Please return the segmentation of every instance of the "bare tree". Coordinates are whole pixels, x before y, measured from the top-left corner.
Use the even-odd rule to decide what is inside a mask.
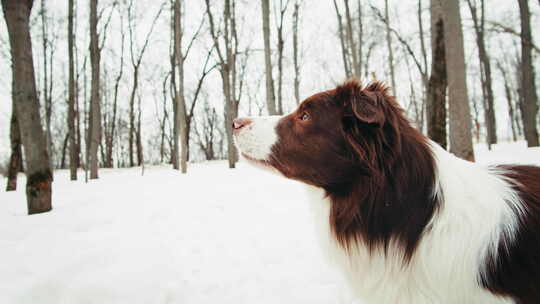
[[[214,48],[213,47],[208,51],[201,76],[198,81],[196,88],[190,103],[187,103],[188,99],[186,96],[184,82],[184,65],[186,60],[195,41],[198,37],[204,23],[204,18],[200,23],[198,28],[186,45],[184,50],[184,34],[183,21],[184,13],[182,10],[182,6],[179,0],[175,0],[173,4],[172,25],[173,29],[172,33],[173,49],[171,61],[172,72],[171,84],[174,89],[172,93],[174,100],[174,131],[173,168],[178,169],[180,168],[182,173],[187,173],[187,163],[189,159],[191,124],[196,104],[203,84],[206,77],[217,65],[215,65],[209,68],[208,65]],[[178,158],[180,161],[178,167]]]
[[[363,25],[362,4],[360,0],[358,2],[357,14],[358,28],[357,30],[358,34],[358,41],[355,40],[355,29],[353,25],[354,19],[352,15],[352,10],[348,0],[344,0],[345,14],[343,17],[336,1],[333,1],[338,23],[338,30],[342,53],[342,58],[346,77],[350,77],[354,75],[355,77],[360,78],[362,73],[363,57],[363,45],[366,43],[363,38]]]
[[[277,31],[278,41],[277,45],[278,57],[278,89],[277,95],[278,107],[277,111],[281,116],[284,112],[283,107],[283,69],[284,49],[285,41],[283,35],[283,27],[285,16],[290,0],[285,0],[284,4],[283,0],[279,0],[279,15],[277,23]]]
[[[232,121],[238,114],[238,106],[240,101],[242,89],[242,82],[239,74],[237,70],[239,52],[238,47],[239,42],[236,27],[236,23],[235,0],[225,0],[223,11],[223,25],[220,31],[216,28],[213,14],[211,10],[209,0],[205,0],[206,4],[206,12],[208,17],[210,28],[210,32],[218,58],[218,66],[222,80],[222,87],[225,100],[225,119],[224,119],[227,143],[227,148],[229,168],[235,168],[235,164],[237,160],[237,155],[232,136]],[[225,48],[223,52],[222,46]],[[248,52],[245,52],[246,57]]]
[[[450,151],[457,156],[470,161],[474,161],[474,153],[472,144],[471,129],[471,120],[466,80],[466,70],[464,50],[463,36],[459,6],[459,0],[450,0],[446,1],[442,1],[442,5],[444,14],[444,30],[446,58],[448,82],[450,147]]]
[[[386,29],[386,38],[388,53],[388,64],[392,86],[392,91],[395,96],[396,94],[397,88],[396,86],[394,66],[394,60],[392,42],[391,29],[390,31],[391,24],[390,26],[389,11],[388,0],[385,0],[385,15],[386,23],[385,21]]]
[[[427,54],[424,35],[424,28],[422,14],[422,0],[418,0],[417,10],[417,14],[419,30],[419,37],[420,43],[423,68],[421,68],[421,72],[423,80],[424,86],[424,99],[426,99],[428,82],[428,76],[429,78],[428,70],[429,66],[428,65]]]
[[[11,154],[8,169],[6,191],[15,191],[17,187],[17,179],[18,173],[22,171],[22,164],[23,160],[22,158],[21,135],[15,107],[14,99],[13,98],[11,119],[10,128],[10,132]]]
[[[275,97],[274,88],[274,83],[272,69],[271,57],[270,34],[270,24],[269,19],[270,15],[269,0],[262,0],[262,9],[263,31],[264,44],[265,64],[266,86],[266,92],[267,106],[269,115],[274,115],[278,114],[278,109],[276,109]]]
[[[121,80],[123,76],[124,66],[124,55],[125,41],[124,22],[123,15],[120,11],[120,32],[121,36],[120,61],[118,64],[119,71],[115,78],[114,83],[113,98],[112,113],[112,117],[109,124],[110,126],[108,130],[105,135],[105,142],[106,150],[104,162],[105,167],[112,168],[114,165],[113,157],[114,141],[116,135],[117,123],[118,101],[118,93]]]
[[[364,32],[363,19],[364,19],[362,7],[362,0],[358,0],[357,16],[358,26],[358,65],[356,69],[356,76],[360,79],[362,75],[363,56],[363,52],[364,46],[363,48],[364,40]]]
[[[92,73],[91,74],[91,96],[90,101],[89,136],[88,163],[87,165],[90,169],[90,179],[98,179],[98,148],[101,141],[101,108],[100,85],[100,70],[101,50],[99,46],[99,40],[97,30],[98,16],[97,12],[98,0],[90,0],[90,56]]]
[[[534,147],[539,146],[539,141],[536,123],[536,118],[538,111],[538,97],[537,97],[533,64],[531,50],[531,45],[532,39],[530,23],[530,13],[527,0],[519,0],[521,27],[521,93],[523,101],[520,105],[521,109],[525,138],[529,147]]]
[[[424,132],[425,119],[425,115],[427,102],[429,75],[429,70],[426,47],[425,38],[423,18],[423,11],[422,0],[418,0],[417,10],[417,14],[419,35],[421,54],[422,64],[422,81],[423,83],[422,98],[420,114],[421,115],[419,129]]]
[[[423,85],[425,90],[427,90],[428,77],[427,68],[427,56],[425,53],[425,46],[423,47],[421,46],[422,58],[422,62],[418,57],[413,50],[410,44],[406,39],[401,36],[397,30],[393,28],[389,25],[389,21],[386,16],[384,16],[378,8],[372,5],[371,7],[375,14],[386,26],[387,30],[395,36],[404,48],[408,55],[412,58],[417,69],[421,76]],[[422,22],[420,14],[419,16],[420,40],[423,46],[423,37]],[[421,2],[419,2],[419,11],[421,6]],[[408,61],[408,57],[404,60]]]
[[[431,0],[430,13],[431,11],[431,47],[432,53],[431,74],[428,82],[426,111],[427,115],[427,133],[430,138],[446,149],[447,145],[446,120],[446,100],[447,78],[446,55],[444,33],[445,22],[443,17],[443,13],[440,0]]]
[[[29,22],[33,1],[29,0],[2,0],[3,11],[8,30],[11,48],[12,68],[12,95],[21,133],[21,137],[25,152],[27,182],[26,189],[28,213],[32,214],[46,212],[52,209],[51,199],[52,187],[52,175],[45,137],[41,124],[33,63],[31,39],[29,29]]]
[[[294,5],[292,29],[293,33],[293,62],[295,74],[294,81],[294,92],[296,104],[299,105],[300,103],[300,92],[299,94],[300,86],[300,76],[299,53],[299,42],[298,38],[299,32],[298,26],[299,22],[299,18],[300,4],[298,0],[296,0]]]
[[[133,82],[129,102],[129,122],[130,126],[129,135],[129,163],[131,167],[135,165],[134,160],[134,148],[137,148],[137,154],[138,158],[137,162],[138,166],[142,164],[142,151],[139,150],[141,146],[135,142],[140,136],[140,129],[136,128],[135,105],[135,97],[136,99],[139,83],[139,75],[140,67],[152,33],[158,20],[163,8],[163,3],[160,7],[153,20],[150,28],[146,35],[142,48],[137,51],[136,48],[136,39],[134,31],[135,24],[134,23],[133,9],[134,1],[130,0],[127,10],[128,16],[128,23],[130,47],[130,56],[133,73]]]
[[[168,130],[167,125],[170,124],[169,114],[167,105],[168,103],[168,92],[169,84],[168,84],[170,77],[171,73],[168,71],[163,79],[162,84],[161,95],[163,99],[162,105],[163,115],[161,119],[158,114],[158,119],[160,127],[160,163],[163,163],[166,155],[166,151],[165,142],[170,140],[170,136],[168,136],[167,132]],[[158,99],[155,95],[156,108],[158,108],[157,103]]]
[[[51,129],[52,105],[53,77],[54,77],[53,68],[54,67],[53,58],[55,50],[54,43],[55,37],[49,37],[49,18],[47,14],[47,11],[44,0],[42,0],[41,3],[41,12],[40,10],[42,36],[43,66],[43,88],[41,94],[43,98],[45,111],[46,136],[47,146],[51,163],[51,169],[54,163],[53,143]]]
[[[345,76],[348,78],[352,76],[351,65],[349,57],[349,51],[348,40],[346,36],[345,32],[343,28],[342,16],[337,3],[336,0],[333,0],[335,10],[338,23],[338,31],[339,35],[342,54],[342,59],[344,67]]]
[[[507,100],[508,110],[509,119],[513,142],[517,140],[517,129],[515,121],[516,119],[514,103],[514,99],[512,94],[512,90],[510,86],[510,80],[507,72],[501,61],[497,59],[496,65],[502,76],[505,90],[505,96]]]
[[[183,14],[181,4],[179,0],[174,1],[173,27],[174,53],[173,52],[174,60],[172,73],[175,74],[178,70],[178,85],[174,93],[175,105],[175,125],[177,128],[174,135],[175,147],[175,158],[178,159],[178,154],[180,154],[179,160],[181,172],[186,174],[187,168],[189,141],[189,135],[187,123],[187,112],[185,100],[184,75],[184,63],[186,58],[184,54],[182,46],[183,40]],[[175,169],[178,169],[178,164],[176,164]]]
[[[478,15],[478,10],[476,0],[467,0],[467,3],[470,10],[473,22],[476,38],[480,63],[482,91],[483,97],[484,115],[487,133],[487,144],[490,149],[491,145],[497,143],[496,124],[494,105],[494,98],[492,84],[491,66],[489,56],[486,48],[485,37],[485,9],[484,0],[480,0],[480,15]]]
[[[75,76],[74,46],[75,31],[74,33],[74,0],[68,0],[68,47],[69,67],[68,112],[68,116],[67,120],[69,141],[70,180],[77,180],[77,170],[78,164],[76,135],[75,130],[75,119],[76,115],[75,108],[76,91]]]
[[[202,120],[199,124],[195,124],[194,131],[196,138],[196,142],[199,147],[203,152],[206,160],[212,160],[216,158],[215,142],[218,135],[218,125],[219,121],[216,109],[210,106],[207,100],[205,100],[203,110],[204,115]],[[200,127],[202,130],[198,131]]]
[[[344,0],[345,8],[346,30],[346,34],[352,60],[352,70],[355,76],[359,77],[360,75],[361,58],[357,58],[359,53],[357,49],[357,45],[354,39],[353,27],[353,23],[351,11],[349,4],[349,0]],[[359,47],[362,42],[359,41],[358,43]]]
[[[347,43],[347,39],[345,35],[343,27],[342,16],[336,0],[333,0],[335,10],[338,23],[338,31],[339,35],[342,54],[342,59],[344,67],[345,76],[348,78],[352,76],[351,68],[350,67],[351,63],[349,61],[349,54],[348,56],[349,49]]]

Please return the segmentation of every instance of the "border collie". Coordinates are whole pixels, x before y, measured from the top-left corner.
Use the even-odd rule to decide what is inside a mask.
[[[540,303],[540,167],[519,165],[485,167],[459,159],[426,138],[409,123],[402,110],[383,84],[375,82],[363,87],[354,79],[334,89],[316,94],[303,101],[296,111],[288,115],[237,119],[233,123],[235,141],[243,157],[253,164],[277,171],[283,176],[306,183],[316,219],[320,240],[327,257],[340,267],[356,298],[368,303],[399,303],[403,304],[442,303]]]

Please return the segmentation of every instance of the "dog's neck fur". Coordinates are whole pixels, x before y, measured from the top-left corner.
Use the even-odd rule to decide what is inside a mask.
[[[427,139],[411,126],[399,112],[392,120],[388,120],[384,126],[376,127],[367,125],[357,132],[362,135],[350,139],[357,147],[352,147],[365,153],[359,160],[360,173],[348,183],[324,187],[331,202],[330,222],[335,238],[344,249],[349,250],[352,244],[360,242],[370,250],[381,248],[386,252],[390,243],[395,242],[402,250],[402,255],[406,263],[411,258],[423,233],[442,201],[442,197],[436,194],[436,172],[435,161]],[[356,132],[346,132],[345,136],[355,137]]]

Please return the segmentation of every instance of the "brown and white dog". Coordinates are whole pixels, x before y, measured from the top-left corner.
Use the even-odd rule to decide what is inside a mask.
[[[236,119],[233,124],[236,143],[243,156],[252,163],[280,172],[284,176],[307,184],[321,242],[329,258],[339,265],[356,297],[367,303],[399,303],[403,304],[442,303],[540,303],[540,167],[512,165],[485,167],[456,158],[422,135],[407,121],[402,110],[380,82],[363,87],[353,79],[334,89],[316,94],[303,101],[296,111],[286,116]]]

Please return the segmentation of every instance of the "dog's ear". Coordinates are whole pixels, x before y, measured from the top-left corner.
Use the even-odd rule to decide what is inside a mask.
[[[353,79],[336,88],[336,98],[343,108],[344,117],[353,117],[362,122],[368,124],[375,126],[383,126],[385,121],[384,106],[384,95],[386,91],[385,87],[381,84],[377,82],[371,84],[367,87],[363,89],[361,85],[357,81]]]

